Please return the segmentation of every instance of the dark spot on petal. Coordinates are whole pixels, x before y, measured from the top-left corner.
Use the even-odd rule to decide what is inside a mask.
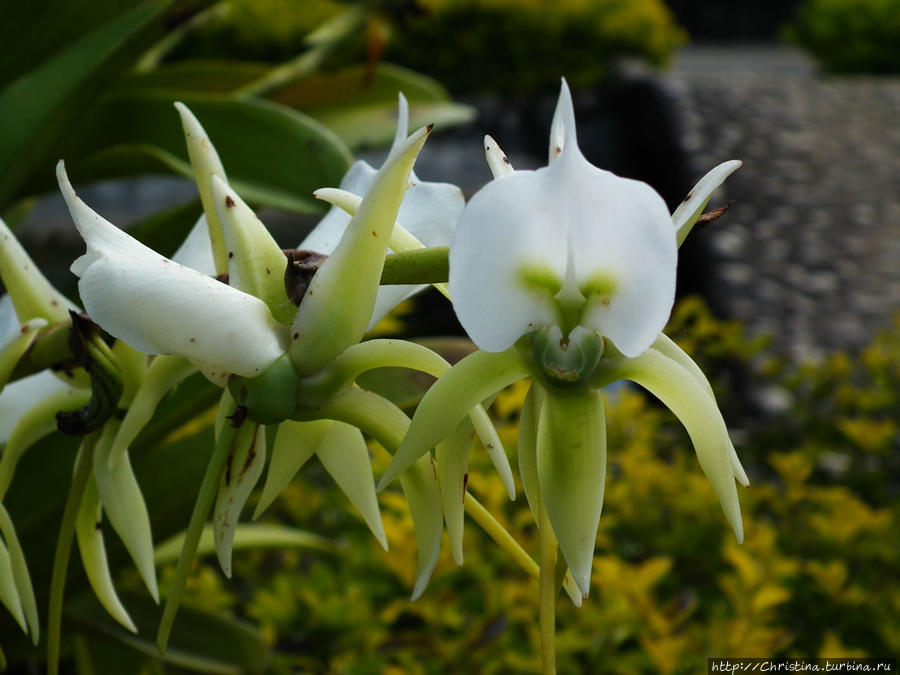
[[[467,487],[469,476],[468,472],[464,474],[463,478],[463,482],[462,497],[464,503],[465,499],[465,498]]]
[[[376,232],[376,231],[373,230],[372,232],[372,236],[375,237],[377,237],[378,236]]]
[[[228,252],[228,259],[232,259],[234,255],[234,253],[232,252]]]
[[[54,300],[51,301],[51,306],[53,306],[55,307],[59,305],[58,301]]]
[[[504,155],[502,158],[502,161],[507,164],[510,164],[510,162],[507,156]]]
[[[268,268],[266,268],[266,274],[269,275],[270,273],[270,269]]]
[[[240,428],[245,422],[247,415],[247,410],[245,406],[237,405],[232,415],[226,417],[226,419],[230,420],[232,428]]]
[[[429,133],[433,130],[434,126],[434,124],[432,123],[428,125],[426,129],[427,131],[427,133]]]
[[[102,530],[102,522],[98,521],[95,524],[95,529],[98,530]]]
[[[685,197],[683,201],[686,202],[690,200],[692,198],[693,194],[692,192],[689,192],[687,196]]]
[[[298,339],[299,335],[299,332],[297,332],[293,334],[293,339]]]
[[[196,342],[196,338],[193,338],[193,337],[189,339],[189,342],[194,343]]]
[[[226,207],[231,208],[235,207],[235,203],[231,196],[227,195],[226,195],[225,201]]]
[[[28,325],[22,325],[20,329],[21,334],[25,334],[29,332],[30,328]]]

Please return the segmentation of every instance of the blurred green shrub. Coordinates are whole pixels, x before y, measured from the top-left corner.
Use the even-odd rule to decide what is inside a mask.
[[[900,326],[879,338],[857,360],[841,353],[816,366],[788,367],[772,359],[755,381],[782,387],[794,395],[794,404],[782,414],[765,420],[727,416],[753,485],[740,491],[746,529],[746,544],[736,545],[678,420],[641,391],[628,387],[609,392],[609,470],[590,597],[580,610],[560,596],[558,653],[560,674],[706,673],[706,656],[883,656],[900,652],[900,552],[895,541],[900,509],[896,465],[900,408]],[[200,604],[225,607],[262,625],[263,636],[276,647],[274,673],[538,673],[537,583],[526,576],[473,524],[467,523],[464,567],[456,567],[446,550],[428,590],[416,604],[407,600],[415,568],[415,538],[400,492],[388,491],[380,498],[391,551],[382,552],[318,465],[309,465],[272,508],[278,517],[343,543],[338,556],[291,552],[247,553],[236,559],[238,584],[230,585],[217,573],[195,576],[193,595]],[[680,302],[667,332],[695,357],[723,372],[727,363],[760,362],[762,341],[746,339],[737,323],[714,320],[700,300]],[[523,496],[510,502],[484,454],[476,447],[471,454],[469,489],[532,553],[538,547],[534,525]],[[519,383],[499,396],[492,410],[504,443],[512,450],[527,385]],[[712,378],[720,400],[732,380]],[[386,467],[386,454],[375,448],[376,473]]]
[[[615,56],[635,56],[655,65],[665,65],[674,48],[687,39],[661,0],[416,0],[412,2],[380,1],[378,15],[360,34],[357,49],[365,46],[371,59],[380,56],[433,76],[455,93],[475,91],[531,91],[544,86],[557,87],[560,76],[565,75],[574,87],[591,86],[604,76]],[[192,55],[216,52],[225,44],[245,57],[278,61],[302,46],[303,35],[321,21],[347,6],[335,0],[305,0],[300,8],[293,0],[230,0],[230,11],[183,45]]]
[[[809,51],[827,71],[838,73],[871,73],[876,74],[900,72],[900,0],[806,0],[798,10],[794,23],[787,31],[789,39]]]

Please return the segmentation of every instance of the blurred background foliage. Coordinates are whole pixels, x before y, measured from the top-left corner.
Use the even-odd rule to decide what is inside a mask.
[[[900,72],[900,2],[896,0],[805,0],[798,9],[795,21],[786,31],[788,39],[809,51],[825,70],[834,73],[858,73],[881,74]]]

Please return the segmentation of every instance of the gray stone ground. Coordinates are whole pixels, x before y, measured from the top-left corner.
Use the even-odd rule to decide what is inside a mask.
[[[822,77],[801,53],[783,48],[693,48],[683,50],[662,82],[681,107],[684,143],[698,176],[724,159],[741,158],[745,165],[727,181],[724,198],[735,202],[729,214],[705,232],[719,260],[715,299],[748,325],[749,331],[772,333],[775,348],[795,358],[816,358],[833,349],[861,347],[900,310],[900,78]]]

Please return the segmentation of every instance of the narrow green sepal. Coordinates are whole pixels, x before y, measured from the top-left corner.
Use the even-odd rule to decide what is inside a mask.
[[[709,480],[738,541],[743,542],[743,529],[737,492],[735,484],[735,473],[730,454],[731,445],[725,423],[713,397],[684,367],[652,347],[637,358],[604,359],[601,369],[603,378],[629,379],[651,392],[679,418],[690,436],[702,470]]]
[[[0,219],[0,277],[12,301],[17,316],[21,323],[36,318],[42,318],[53,324],[67,321],[69,310],[79,311],[77,307],[55,289],[43,275],[2,219]]]
[[[345,231],[335,251],[321,266],[311,281],[291,326],[292,340],[290,348],[291,358],[298,373],[302,376],[315,372],[352,344],[358,343],[364,335],[372,314],[392,230],[408,184],[409,176],[416,158],[432,128],[428,127],[419,130],[394,149],[376,175],[355,216]]]
[[[247,422],[239,429],[235,442],[222,471],[213,512],[213,528],[218,561],[226,577],[231,578],[232,570],[231,563],[233,536],[244,504],[261,476],[266,459],[265,428],[259,424]]]
[[[265,483],[252,518],[257,519],[277,497],[302,467],[314,454],[327,435],[334,422],[330,420],[318,420],[303,422],[288,420],[278,425],[272,451]]]
[[[40,625],[35,595],[23,549],[19,541],[12,521],[4,505],[0,501],[0,531],[8,548],[14,581],[21,603],[33,644],[38,645],[40,637]]]
[[[496,353],[477,351],[461,360],[435,382],[425,395],[417,408],[410,428],[378,486],[381,491],[425,453],[450,434],[463,417],[483,400],[506,386],[530,374],[527,366],[514,347],[504,352]]]
[[[518,429],[518,443],[517,452],[519,472],[526,498],[534,519],[535,523],[539,522],[539,514],[541,506],[541,500],[537,469],[537,429],[539,414],[543,404],[543,393],[539,384],[533,383],[528,392],[521,411]]]
[[[211,181],[211,194],[223,234],[228,262],[229,285],[260,299],[268,305],[274,318],[283,324],[290,324],[296,313],[296,308],[287,295],[284,284],[285,257],[283,251],[250,207],[220,177],[213,175]]]
[[[473,431],[471,423],[468,419],[464,419],[451,434],[448,438],[437,445],[435,455],[436,470],[440,489],[442,509],[446,525],[452,554],[457,565],[463,565],[463,539],[464,507],[468,476],[467,470],[469,449],[472,441]]]
[[[603,501],[606,467],[606,441],[605,416],[601,392],[591,389],[575,392],[555,388],[545,390],[538,423],[536,460],[541,499],[554,532],[561,552],[582,595],[588,595],[595,542]]]
[[[109,420],[103,429],[93,454],[93,476],[98,487],[103,507],[109,518],[110,523],[126,547],[154,601],[160,602],[153,558],[153,544],[150,520],[145,502],[127,454],[113,469],[109,468],[109,456],[113,442],[120,425],[119,420]]]
[[[15,582],[10,554],[5,544],[0,540],[0,602],[10,613],[23,632],[27,634],[28,628],[21,600]]]
[[[137,629],[115,591],[107,559],[102,528],[102,510],[99,492],[95,481],[90,479],[82,498],[75,524],[75,532],[84,569],[90,585],[101,604],[111,617],[132,633],[137,633]]]

